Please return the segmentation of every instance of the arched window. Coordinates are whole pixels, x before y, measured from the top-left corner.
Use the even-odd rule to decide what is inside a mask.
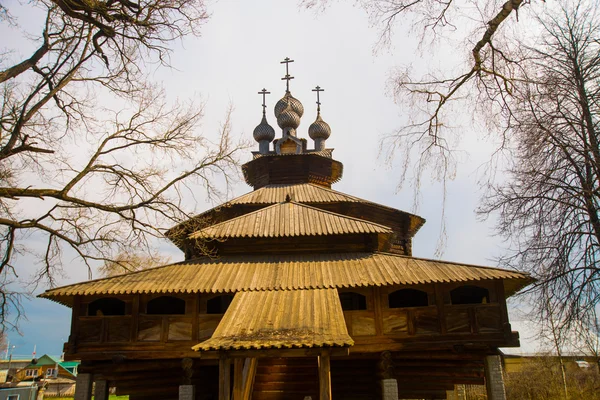
[[[88,306],[88,316],[112,316],[125,315],[126,305],[124,301],[114,298],[102,298],[91,302]]]
[[[401,289],[389,294],[388,299],[389,308],[421,307],[428,306],[428,293],[420,290],[412,289]]]
[[[357,310],[366,310],[367,306],[366,297],[358,293],[352,292],[343,292],[339,293],[340,301],[342,306],[342,310],[346,311]]]
[[[218,296],[208,300],[207,303],[207,314],[224,314],[228,308],[230,304],[234,297],[230,295],[221,295],[223,296]]]
[[[488,289],[476,286],[470,285],[466,285],[454,289],[450,292],[452,304],[484,304],[490,302],[489,293]]]
[[[152,315],[185,315],[185,308],[186,304],[184,299],[168,296],[161,296],[148,301],[146,309],[146,313]]]

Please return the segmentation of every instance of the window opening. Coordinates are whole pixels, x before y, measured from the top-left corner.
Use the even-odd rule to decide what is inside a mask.
[[[427,292],[421,290],[411,289],[401,289],[389,294],[388,297],[388,302],[389,308],[423,307],[428,306],[428,296]]]
[[[352,292],[343,292],[339,293],[340,301],[342,306],[342,310],[346,311],[357,310],[367,310],[366,296],[358,293]]]
[[[223,296],[218,296],[208,300],[207,303],[207,314],[224,314],[230,305],[232,300],[233,300],[233,296],[229,295],[221,295]]]
[[[184,299],[168,296],[163,296],[150,300],[147,304],[146,313],[150,315],[185,315],[185,308],[186,304]]]
[[[476,286],[470,285],[466,285],[454,289],[450,292],[452,304],[486,304],[490,302],[489,297],[489,293],[488,289]]]
[[[106,316],[125,315],[125,311],[126,305],[124,301],[114,298],[103,298],[91,302],[88,306],[88,316]]]

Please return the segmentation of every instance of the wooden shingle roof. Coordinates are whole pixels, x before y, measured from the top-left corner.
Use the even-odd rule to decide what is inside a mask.
[[[220,239],[245,237],[250,238],[267,237],[271,238],[282,237],[335,235],[346,234],[369,233],[392,233],[391,228],[378,224],[319,209],[295,202],[283,202],[208,227],[191,234],[189,238],[215,238]]]
[[[306,290],[260,291],[237,293],[211,338],[193,347],[196,351],[257,349],[280,348],[332,347],[351,346],[354,342],[348,333],[339,297],[335,289],[310,289]]]
[[[507,297],[533,281],[528,274],[508,270],[409,257],[377,252],[373,253],[346,253],[224,256],[216,259],[203,258],[122,275],[79,283],[48,290],[40,295],[67,305],[72,305],[72,296],[78,295],[150,293],[217,293],[247,291],[329,288],[342,288],[412,284],[460,282],[472,282],[497,279],[504,280]]]

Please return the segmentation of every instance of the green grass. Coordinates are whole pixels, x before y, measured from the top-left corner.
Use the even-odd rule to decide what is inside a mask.
[[[109,400],[127,400],[130,398],[127,396],[122,396],[110,395],[109,398]],[[72,397],[47,397],[45,396],[44,398],[55,400],[74,400],[74,398]]]

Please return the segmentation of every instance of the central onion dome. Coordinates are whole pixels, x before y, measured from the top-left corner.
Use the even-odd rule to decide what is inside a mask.
[[[274,113],[279,127],[285,130],[287,128],[291,128],[290,134],[295,135],[295,129],[297,129],[300,124],[300,120],[304,112],[304,107],[300,101],[292,96],[288,90],[284,96],[284,97],[277,102],[274,108]]]

